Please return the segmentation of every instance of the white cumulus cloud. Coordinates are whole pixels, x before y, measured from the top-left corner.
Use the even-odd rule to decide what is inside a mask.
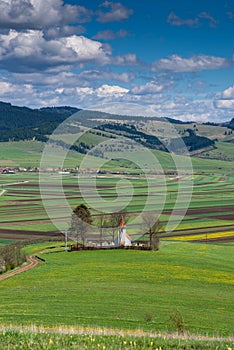
[[[118,3],[111,2],[109,1],[105,1],[99,6],[102,8],[108,9],[106,10],[108,11],[101,11],[101,10],[97,12],[98,14],[98,21],[104,23],[110,22],[119,21],[126,19],[128,19],[131,14],[132,16],[133,10],[129,9],[122,4],[118,2]]]
[[[129,90],[120,86],[116,85],[111,85],[103,84],[97,88],[81,87],[77,87],[76,90],[77,94],[80,95],[95,95],[99,98],[112,97],[119,97],[124,96],[127,92],[128,94]]]
[[[234,86],[232,86],[226,89],[220,94],[220,98],[216,99],[214,102],[214,107],[218,109],[230,110],[230,111],[234,110]]]
[[[161,93],[164,88],[164,86],[162,85],[158,85],[152,82],[149,82],[144,85],[136,86],[131,90],[131,93],[138,95],[153,94]]]
[[[228,89],[224,90],[222,94],[222,98],[227,99],[234,99],[234,86],[229,87]]]
[[[111,61],[110,61],[112,65],[121,66],[133,66],[140,65],[141,63],[137,57],[136,54],[129,53],[129,54],[120,55],[111,57]]]
[[[168,58],[161,59],[156,61],[152,64],[152,70],[157,71],[164,70],[162,71],[185,72],[196,72],[205,70],[216,69],[221,69],[226,67],[230,64],[227,59],[221,57],[202,55],[195,55],[189,58],[184,58],[178,55],[173,55]]]
[[[0,81],[0,96],[3,96],[8,94],[11,93],[15,92],[16,89],[14,85],[8,82],[2,81]]]
[[[4,0],[0,2],[0,28],[23,29],[39,29],[62,25],[77,21],[81,23],[89,21],[93,12],[81,6],[75,6],[68,4],[64,4],[63,0]]]
[[[110,85],[105,84],[101,86],[96,90],[97,92],[97,96],[100,97],[106,97],[113,96],[117,97],[124,96],[127,92],[128,94],[129,90],[125,88],[115,85],[112,86]]]
[[[12,30],[7,34],[0,34],[0,67],[14,71],[29,71],[35,69],[39,70],[62,65],[68,66],[67,65],[90,62],[106,62],[108,59],[105,48],[102,43],[87,38],[83,36],[78,36],[74,35],[66,37],[48,40],[45,39],[41,30],[29,30],[25,32],[19,32]]]
[[[214,106],[219,109],[227,109],[234,110],[234,99],[229,99],[231,100],[218,100],[214,101]]]

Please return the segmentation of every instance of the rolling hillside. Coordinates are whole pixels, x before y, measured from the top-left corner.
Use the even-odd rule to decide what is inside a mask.
[[[230,155],[233,151],[233,142],[234,137],[232,129],[234,124],[234,118],[229,123],[211,124],[203,124],[185,123],[177,120],[165,118],[153,118],[113,115],[105,113],[93,111],[83,111],[74,107],[49,107],[38,109],[33,109],[26,107],[20,107],[14,106],[9,103],[0,102],[0,142],[22,141],[33,142],[37,141],[46,142],[50,134],[61,124],[59,138],[53,137],[53,142],[63,148],[70,148],[70,135],[84,133],[89,127],[94,127],[95,129],[84,134],[72,147],[72,151],[85,154],[91,151],[94,146],[106,140],[114,139],[118,136],[123,136],[153,150],[161,150],[167,152],[168,145],[174,153],[182,154],[180,147],[180,140],[182,139],[191,155],[196,155],[206,158],[222,160],[233,160]],[[94,156],[103,157],[104,153],[100,151],[95,151]],[[76,113],[75,121],[70,122],[67,118]]]

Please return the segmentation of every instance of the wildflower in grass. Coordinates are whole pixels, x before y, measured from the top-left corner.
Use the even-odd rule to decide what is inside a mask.
[[[155,344],[151,341],[150,344],[151,347]]]
[[[53,344],[53,341],[50,337],[49,343],[50,345]]]

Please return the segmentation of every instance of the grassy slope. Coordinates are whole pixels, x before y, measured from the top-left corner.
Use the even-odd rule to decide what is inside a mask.
[[[200,154],[200,158],[201,157],[212,159],[218,159],[228,161],[233,161],[234,159],[234,143],[222,142],[217,142],[216,145],[217,148],[213,150]]]
[[[85,133],[81,132],[83,133],[77,133],[76,136],[76,143],[78,144],[81,142],[83,142],[88,145],[96,145],[107,140],[108,140],[108,138],[91,133]],[[52,139],[57,140],[61,140],[69,144],[70,140],[71,140],[71,136],[74,137],[74,134],[68,134],[58,135],[54,134],[56,135],[52,135]]]
[[[233,245],[223,246],[192,244],[176,244],[164,244],[159,252],[115,251],[107,251],[67,253],[50,253],[41,255],[46,261],[34,269],[8,280],[3,281],[0,286],[1,302],[0,322],[17,324],[72,325],[100,326],[133,329],[141,328],[145,330],[160,331],[167,331],[171,329],[169,318],[172,310],[178,309],[185,321],[185,328],[192,332],[227,335],[232,333],[233,329],[232,297],[233,285]]]
[[[41,156],[44,148],[44,144],[40,142],[24,141],[14,142],[0,143],[0,166],[38,166],[40,165]],[[206,159],[192,158],[193,166],[195,172],[201,172],[205,173],[210,172],[215,172],[222,173],[231,172],[234,167],[234,163],[225,161],[213,160],[207,161]],[[176,169],[174,162],[171,157],[171,155],[160,151],[153,151],[153,152],[160,163],[163,169]],[[68,156],[65,161],[64,166],[74,167],[81,162],[83,156],[76,152],[69,152]],[[130,152],[115,152],[108,154],[111,158],[129,156],[129,154],[134,162],[134,157],[139,157],[139,152],[132,153]],[[116,160],[106,165],[105,168],[110,169],[123,170],[123,164],[127,165],[126,162],[122,164]],[[232,152],[232,144],[227,144],[230,146],[222,145],[222,147],[228,147],[229,157]],[[90,156],[90,167],[95,164],[95,158]],[[186,158],[175,156],[175,158],[182,160]],[[58,150],[58,158],[59,156],[59,148]]]
[[[231,131],[229,128],[218,126],[198,124],[197,123],[187,124],[172,124],[168,122],[162,121],[148,121],[143,123],[143,128],[154,134],[159,136],[163,138],[167,138],[168,136],[175,137],[175,129],[180,133],[187,129],[194,129],[194,125],[196,125],[196,132],[198,136],[202,136],[207,137],[212,139],[225,140],[229,140],[234,138],[233,134],[229,135],[225,135],[225,132],[228,133]]]
[[[196,125],[196,132],[198,136],[204,136],[212,139],[225,140],[229,140],[234,138],[234,135],[225,135],[225,132],[228,133],[231,131],[229,128],[219,126],[205,125],[199,124],[193,123],[195,124],[182,124],[184,125],[177,124],[175,125],[176,129],[182,131],[189,128],[189,129],[193,129],[193,125]]]
[[[33,141],[20,141],[18,142],[1,142],[0,145],[1,154],[0,155],[0,166],[23,167],[28,167],[30,166],[35,167],[39,167],[42,154],[45,144],[41,142]],[[82,159],[81,155],[75,152],[70,152],[70,153],[65,162],[65,166],[75,166]]]
[[[39,167],[40,165],[42,155],[45,145],[44,143],[35,141],[21,141],[17,142],[0,142],[0,167]],[[77,152],[69,151],[67,156],[64,161],[63,166],[66,167],[75,167],[80,164],[84,156]],[[103,168],[107,169],[118,170],[122,170],[126,166],[131,172],[131,164],[126,161],[112,160],[114,161],[107,161]],[[61,160],[60,147],[56,146],[54,150],[54,154],[53,159],[48,162],[47,167],[57,167],[61,165]],[[101,158],[97,158],[92,156],[86,156],[86,163],[87,167],[92,168],[96,167],[102,161]],[[94,136],[96,142],[99,136],[93,135],[88,135],[90,144],[91,144],[91,138]],[[102,140],[106,140],[103,137]]]

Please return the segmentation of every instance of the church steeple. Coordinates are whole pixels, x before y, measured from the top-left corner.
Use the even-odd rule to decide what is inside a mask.
[[[120,228],[122,228],[126,227],[125,220],[124,222],[124,218],[122,215],[121,221],[119,227]]]
[[[118,240],[118,245],[125,246],[131,246],[131,240],[130,236],[126,233],[126,225],[124,219],[124,218],[122,215],[121,221],[119,225]]]

